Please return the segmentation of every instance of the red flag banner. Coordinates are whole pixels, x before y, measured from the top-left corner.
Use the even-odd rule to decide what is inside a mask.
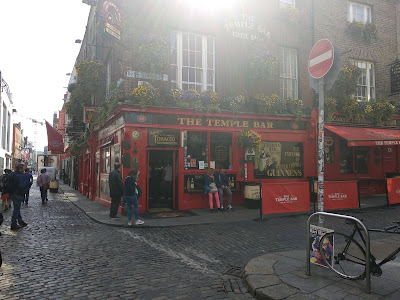
[[[387,178],[387,186],[389,201],[390,204],[395,204],[400,203],[400,178]]]
[[[345,209],[355,208],[359,208],[357,181],[324,181],[324,210]]]
[[[302,212],[310,211],[310,205],[309,182],[295,182],[293,183],[280,184],[276,183],[269,184],[263,183],[262,186],[262,215],[281,213],[285,213]]]
[[[48,150],[52,152],[52,154],[60,154],[64,153],[64,144],[62,135],[46,121],[46,125],[48,140]]]

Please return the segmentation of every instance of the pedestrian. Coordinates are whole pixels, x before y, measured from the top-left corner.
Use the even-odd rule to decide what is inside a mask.
[[[120,163],[115,163],[114,165],[114,169],[109,175],[109,185],[110,195],[111,199],[110,214],[109,213],[110,218],[118,218],[117,213],[118,213],[118,209],[121,199],[124,190],[122,181],[122,177],[121,173],[119,169],[120,167]]]
[[[204,177],[205,185],[204,184],[205,193],[207,193],[208,194],[210,210],[212,212],[214,211],[213,206],[213,195],[214,195],[218,212],[221,212],[220,204],[217,186],[216,186],[213,174],[214,174],[214,169],[209,169]]]
[[[126,201],[128,210],[128,226],[132,226],[132,205],[134,206],[135,212],[135,225],[141,225],[145,222],[139,219],[139,214],[138,199],[141,194],[141,190],[137,183],[139,173],[136,169],[132,169],[125,178],[124,183],[123,206]]]
[[[163,183],[162,181],[163,196],[162,198],[168,199],[172,199],[173,179],[173,170],[171,165],[169,164],[171,163],[167,163],[167,164],[163,169]]]
[[[225,174],[225,169],[220,169],[214,176],[215,182],[218,189],[219,198],[220,202],[220,207],[222,211],[224,209],[223,204],[223,197],[224,191],[228,196],[228,204],[227,208],[228,210],[232,210],[232,193],[229,186],[229,179],[226,173]]]
[[[21,204],[24,200],[24,196],[27,186],[24,175],[25,164],[18,164],[14,172],[9,175],[9,181],[7,185],[10,193],[10,197],[13,203],[13,212],[11,220],[11,230],[17,230],[28,225],[23,220],[20,213]]]
[[[10,195],[7,187],[9,175],[10,175],[11,171],[10,169],[5,169],[3,174],[0,179],[0,184],[2,195],[1,193],[1,198],[3,201],[3,211],[5,211],[12,207],[11,206]]]
[[[25,170],[24,177],[28,186],[28,188],[25,193],[24,197],[24,201],[27,206],[29,199],[29,195],[30,189],[33,183],[33,177],[29,169],[30,168],[26,168]]]
[[[44,168],[40,170],[40,174],[37,179],[37,186],[41,187],[40,188],[42,203],[43,204],[45,204],[47,200],[48,202],[47,196],[47,192],[49,188],[50,184],[50,178],[49,174],[46,173],[46,168]]]

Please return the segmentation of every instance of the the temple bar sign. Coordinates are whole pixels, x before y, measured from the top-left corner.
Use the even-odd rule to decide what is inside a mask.
[[[391,93],[394,94],[399,94],[400,92],[400,61],[398,61],[391,65],[390,72],[391,89]]]

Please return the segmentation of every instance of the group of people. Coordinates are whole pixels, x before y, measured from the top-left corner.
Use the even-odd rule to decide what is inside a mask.
[[[114,169],[109,175],[109,187],[111,200],[110,213],[110,218],[118,218],[117,214],[119,205],[121,201],[121,197],[123,197],[122,205],[127,204],[128,214],[128,225],[131,226],[132,224],[132,206],[134,207],[135,225],[141,225],[145,223],[139,217],[139,212],[138,199],[142,193],[141,189],[137,183],[139,176],[139,171],[135,169],[130,170],[130,171],[124,180],[124,185],[122,182],[122,175],[120,171],[120,166],[119,162],[114,164]]]
[[[33,183],[33,177],[29,169],[23,164],[18,164],[13,172],[9,169],[5,169],[3,174],[0,178],[1,199],[3,200],[3,211],[8,210],[11,206],[11,200],[13,204],[13,211],[11,219],[11,230],[16,230],[27,226],[27,223],[23,221],[20,211],[22,202],[28,205],[30,189]],[[40,187],[42,203],[47,202],[47,191],[49,187],[50,179],[49,175],[45,173],[47,169],[43,168],[37,180],[37,185]]]
[[[224,210],[223,201],[223,195],[225,192],[228,196],[228,203],[227,210],[233,210],[232,203],[232,194],[229,183],[229,178],[225,172],[225,169],[221,169],[214,175],[214,169],[209,169],[204,179],[204,189],[208,196],[210,209],[212,213],[214,210],[213,201],[213,197],[215,198],[216,206],[218,211],[220,212]]]

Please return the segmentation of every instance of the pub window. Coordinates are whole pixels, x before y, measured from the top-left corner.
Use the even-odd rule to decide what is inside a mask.
[[[210,161],[215,161],[215,169],[232,169],[232,134],[228,133],[210,133]]]
[[[325,144],[324,150],[325,156],[325,163],[329,164],[334,163],[334,145],[333,141],[334,141],[332,136],[325,136],[324,144]]]
[[[349,2],[347,5],[347,14],[348,12],[347,20],[350,22],[357,21],[355,22],[360,22],[364,23],[371,22],[371,6],[358,3]]]
[[[284,48],[280,48],[280,75],[279,79],[280,85],[280,95],[282,99],[287,99],[289,98],[294,99],[298,98],[298,80],[297,57],[297,51],[294,49]]]
[[[352,148],[347,145],[347,141],[341,141],[340,144],[340,173],[343,174],[352,174],[353,172],[353,159]]]
[[[111,166],[110,147],[105,147],[107,148],[103,148],[102,155],[102,172],[105,173],[110,173],[111,171]]]
[[[355,169],[357,174],[368,174],[368,148],[366,147],[358,147],[354,149],[355,155]]]
[[[280,0],[280,7],[291,6],[295,6],[295,0]]]
[[[215,40],[213,37],[204,35],[184,32],[173,32],[171,36],[171,82],[174,83],[177,88],[184,90],[188,90],[192,89],[201,92],[207,90],[215,90]]]
[[[208,140],[207,133],[203,132],[187,132],[187,158],[188,168],[193,169],[199,169],[199,163],[200,161],[206,164],[204,167],[208,166]]]
[[[353,61],[351,62],[361,70],[361,74],[358,81],[357,89],[357,93],[354,97],[359,101],[368,101],[371,99],[375,98],[375,82],[374,65],[372,62],[364,61]]]

